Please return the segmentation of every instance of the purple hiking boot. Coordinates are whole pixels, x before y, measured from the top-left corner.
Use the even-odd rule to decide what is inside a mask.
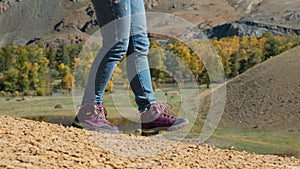
[[[146,112],[142,113],[141,112],[142,131],[141,135],[144,136],[149,136],[158,134],[165,131],[175,131],[180,129],[186,126],[189,122],[187,118],[176,118],[176,117],[175,113],[171,111],[167,104],[163,103],[156,103],[152,105],[151,106]]]
[[[119,132],[118,127],[115,126],[110,123],[106,118],[106,111],[101,103],[98,105],[86,105],[80,108],[80,109],[72,125],[74,127],[101,132],[105,132],[109,133],[118,134]]]

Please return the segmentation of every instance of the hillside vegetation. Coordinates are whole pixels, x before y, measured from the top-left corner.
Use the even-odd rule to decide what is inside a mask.
[[[97,53],[99,46],[93,45],[88,49],[82,47],[82,43],[74,44],[68,44],[63,42],[56,46],[50,46],[46,44],[40,43],[27,46],[22,45],[18,46],[10,44],[0,48],[0,58],[4,61],[0,63],[0,90],[3,96],[11,94],[16,95],[20,92],[26,95],[48,95],[58,89],[67,90],[71,90],[72,86],[72,82],[75,78],[77,85],[84,86],[87,79],[87,75],[92,62]],[[296,35],[274,36],[270,33],[266,33],[261,38],[257,38],[249,36],[224,38],[220,39],[212,39],[211,42],[216,49],[221,58],[225,73],[228,78],[232,78],[244,72],[255,65],[294,47],[300,45],[300,37]],[[151,39],[151,48],[149,56],[150,63],[154,67],[158,67],[162,65],[168,69],[174,69],[183,63],[189,67],[193,74],[189,75],[183,71],[179,75],[186,76],[192,77],[178,77],[188,79],[194,78],[201,84],[211,83],[207,74],[205,67],[199,58],[193,51],[183,44],[173,39],[168,39],[168,43],[164,45],[160,45],[155,39]],[[172,72],[172,70],[151,70],[152,76],[157,80],[164,80],[172,78],[173,74],[167,74],[164,71]],[[126,80],[126,71],[122,71],[126,67],[119,66],[115,72]],[[169,57],[180,57],[178,63],[166,62],[172,58]],[[80,71],[74,73],[75,69]]]

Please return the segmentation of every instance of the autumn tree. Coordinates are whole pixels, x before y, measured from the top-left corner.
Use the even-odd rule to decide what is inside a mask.
[[[64,65],[62,62],[59,66],[59,74],[61,81],[61,87],[64,89],[68,89],[69,91],[72,87],[72,84],[73,78],[71,74],[71,69],[68,67],[70,66]]]
[[[300,37],[295,34],[289,34],[282,36],[276,36],[269,32],[263,34],[263,36],[258,38],[253,36],[236,36],[223,38],[219,39],[215,38],[209,40],[180,42],[176,39],[168,37],[149,38],[151,43],[149,54],[149,63],[151,68],[151,73],[155,80],[160,79],[165,81],[174,82],[174,78],[182,80],[191,80],[195,79],[201,84],[209,84],[214,82],[218,82],[218,78],[224,78],[219,72],[224,72],[227,78],[232,78],[244,72],[250,68],[278,54],[300,45]],[[54,81],[61,81],[60,85],[62,89],[71,89],[74,81],[76,86],[85,87],[91,66],[99,50],[100,46],[95,43],[84,46],[80,44],[74,44],[60,43],[58,46],[54,45],[46,45],[46,43],[39,43],[26,46],[22,45],[16,46],[12,44],[8,44],[0,48],[0,90],[6,93],[13,93],[16,91],[24,92],[28,90],[33,91],[41,95],[47,94]],[[126,73],[126,65],[118,63],[112,78],[109,83],[113,88],[113,81],[127,78]],[[120,62],[125,62],[125,58]],[[224,70],[220,70],[223,66]]]
[[[30,68],[29,73],[30,84],[30,88],[31,90],[35,90],[37,89],[39,85],[38,86],[39,82],[39,74],[38,72],[39,68],[39,64],[36,62],[34,62]]]

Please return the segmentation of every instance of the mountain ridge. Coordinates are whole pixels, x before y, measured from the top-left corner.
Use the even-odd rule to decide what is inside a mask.
[[[145,6],[148,12],[158,12],[169,13],[185,19],[205,30],[209,32],[208,36],[211,37],[216,33],[218,38],[222,34],[228,35],[228,32],[233,30],[223,27],[238,27],[241,35],[248,34],[258,29],[263,29],[269,30],[274,26],[298,30],[300,27],[300,11],[299,0],[292,1],[292,0],[285,1],[275,0],[271,2],[260,0],[252,1],[248,0],[244,1],[234,0],[218,0],[188,1],[176,0],[172,1],[152,0],[145,0]],[[2,0],[0,3],[7,9],[0,14],[0,45],[2,46],[10,42],[17,44],[25,44],[35,39],[50,39],[48,37],[59,38],[62,33],[66,34],[87,35],[93,34],[98,28],[91,4],[90,0],[54,0],[50,1],[44,0],[32,0],[22,1]],[[267,25],[263,28],[261,28],[256,25],[246,24],[246,22],[251,23],[256,23],[260,25]]]
[[[282,36],[286,34],[293,34],[300,35],[300,29],[297,29],[286,27],[276,25],[272,25],[250,21],[241,20],[230,23],[227,23],[222,25],[216,26],[212,28],[204,30],[204,32],[207,36],[209,38],[215,38],[213,37],[219,38],[235,36],[250,36],[261,37],[264,33],[268,32],[272,32],[274,35],[278,36]]]

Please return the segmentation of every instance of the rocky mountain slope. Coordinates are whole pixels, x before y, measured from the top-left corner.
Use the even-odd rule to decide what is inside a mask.
[[[208,37],[216,37],[220,38],[234,35],[241,36],[246,35],[250,35],[258,37],[267,31],[271,31],[276,35],[281,35],[289,33],[294,33],[300,35],[300,0],[291,0],[283,1],[279,0],[269,1],[265,0],[243,1],[239,1],[229,0],[230,4],[235,7],[239,11],[245,10],[245,15],[243,15],[241,19],[237,21],[219,25],[205,31],[208,35]]]
[[[297,29],[291,28],[275,25],[270,25],[262,23],[250,21],[238,20],[240,21],[237,21],[220,25],[204,30],[204,32],[207,36],[209,38],[215,38],[213,37],[219,38],[235,36],[250,36],[261,37],[264,33],[268,32],[272,32],[275,35],[282,36],[286,34],[295,34],[300,35],[300,29]],[[295,20],[299,19],[300,21],[300,14],[299,17]]]
[[[79,35],[83,37],[94,32],[99,27],[97,27],[93,10],[90,0],[54,0],[50,1],[42,0],[2,0],[0,3],[0,46],[9,42],[20,44],[26,44],[29,40],[40,39],[54,39],[58,37],[63,38],[70,34]],[[241,19],[242,22],[234,23],[242,26],[245,24],[248,26],[245,32],[253,32],[253,29],[257,29],[257,25],[250,25],[245,23],[257,23],[263,25],[275,25],[295,29],[299,29],[299,0],[292,0],[284,1],[276,0],[272,1],[260,0],[253,1],[249,0],[242,1],[236,0],[205,0],[201,1],[193,0],[189,1],[175,0],[171,1],[153,0],[145,0],[145,6],[148,12],[160,12],[171,13],[183,18],[197,25],[203,29],[208,29],[220,25],[233,22]],[[224,28],[220,28],[223,32],[232,30]],[[212,31],[220,32],[219,28]],[[238,31],[244,32],[243,28]],[[263,27],[268,29],[269,27]]]
[[[12,42],[16,44],[25,44],[29,41],[35,39],[54,39],[58,37],[63,37],[72,34],[81,33],[78,30],[84,26],[86,22],[92,20],[90,16],[88,15],[86,10],[88,9],[90,4],[88,0],[78,2],[74,2],[69,0],[55,0],[51,1],[43,0],[27,0],[12,4],[7,10],[0,15],[0,23],[1,27],[0,32],[0,45]]]
[[[277,25],[289,28],[298,29],[300,29],[300,0],[288,0],[284,1],[280,0],[274,0],[270,1],[266,0],[261,0],[261,1],[250,14],[246,15],[242,18],[242,20],[247,21],[251,21],[259,23],[263,23],[271,25]]]

